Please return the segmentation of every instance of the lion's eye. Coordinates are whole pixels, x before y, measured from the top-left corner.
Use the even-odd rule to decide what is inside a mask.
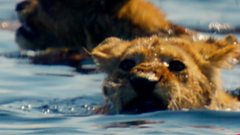
[[[179,72],[185,69],[186,67],[184,63],[178,60],[173,60],[169,62],[169,65],[168,69],[173,72]]]
[[[135,61],[130,59],[126,59],[122,61],[121,61],[119,66],[122,70],[127,71],[128,71],[136,65]]]

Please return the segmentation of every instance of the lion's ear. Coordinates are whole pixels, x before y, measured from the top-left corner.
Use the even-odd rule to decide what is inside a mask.
[[[233,45],[231,44],[238,44],[238,42],[237,37],[231,34],[228,35],[221,40],[219,40],[219,44],[227,45],[229,44]]]
[[[240,43],[239,45],[236,37],[232,35],[228,35],[223,39],[217,41],[215,45],[217,45],[220,47],[212,53],[208,58],[208,61],[215,66],[219,67],[220,68],[229,68],[233,66],[233,65],[237,63],[240,58]]]
[[[111,69],[115,68],[116,64],[118,63],[120,58],[126,49],[128,48],[129,44],[128,42],[115,37],[111,37],[106,39],[95,48],[93,49],[92,54],[92,55],[99,67],[103,70],[110,73]]]

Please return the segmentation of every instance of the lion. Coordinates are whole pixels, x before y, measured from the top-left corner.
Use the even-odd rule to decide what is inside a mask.
[[[223,68],[229,68],[236,64],[237,60],[236,58],[240,56],[240,46],[235,36],[229,35],[222,39],[209,38],[204,40],[192,40],[188,38],[176,37],[162,37],[154,35],[155,36],[138,38],[131,40],[124,40],[119,38],[113,37],[108,38],[101,43],[92,51],[92,55],[100,69],[108,74],[103,84],[103,93],[106,99],[106,103],[96,111],[96,112],[113,114],[120,113],[141,113],[162,110],[192,110],[199,109],[222,110],[229,110],[240,111],[240,102],[235,98],[229,94],[226,93],[221,84],[220,71]]]
[[[130,40],[139,37],[148,36],[155,34],[166,36],[191,35],[190,30],[174,24],[167,20],[161,11],[151,3],[144,0],[69,0],[24,0],[15,7],[22,26],[16,31],[16,40],[21,50],[44,50],[50,48],[66,48],[69,50],[84,52],[83,48],[84,48],[90,51],[106,38],[112,36],[118,37],[123,39]]]

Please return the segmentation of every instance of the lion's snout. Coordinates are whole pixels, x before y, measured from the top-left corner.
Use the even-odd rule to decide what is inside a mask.
[[[153,72],[153,70],[149,70],[149,69],[151,66],[144,64],[144,67],[142,63],[141,65],[137,66],[134,68],[132,70],[130,74],[129,80],[131,85],[135,91],[139,96],[144,96],[151,95],[153,92],[155,88],[155,85],[159,82],[159,78],[156,73],[157,72]]]
[[[151,95],[158,81],[152,80],[146,79],[148,78],[139,77],[135,75],[132,75],[130,79],[130,83],[133,88],[138,95],[142,96]]]

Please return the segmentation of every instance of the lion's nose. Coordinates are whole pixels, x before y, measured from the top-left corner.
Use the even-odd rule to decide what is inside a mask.
[[[158,81],[156,80],[151,80],[146,78],[135,76],[137,75],[132,75],[130,78],[130,82],[136,93],[140,95],[140,96],[144,96],[151,95]]]
[[[25,1],[21,2],[16,5],[16,9],[15,9],[17,12],[21,11],[26,8],[26,5],[27,7],[30,3],[30,1]]]

